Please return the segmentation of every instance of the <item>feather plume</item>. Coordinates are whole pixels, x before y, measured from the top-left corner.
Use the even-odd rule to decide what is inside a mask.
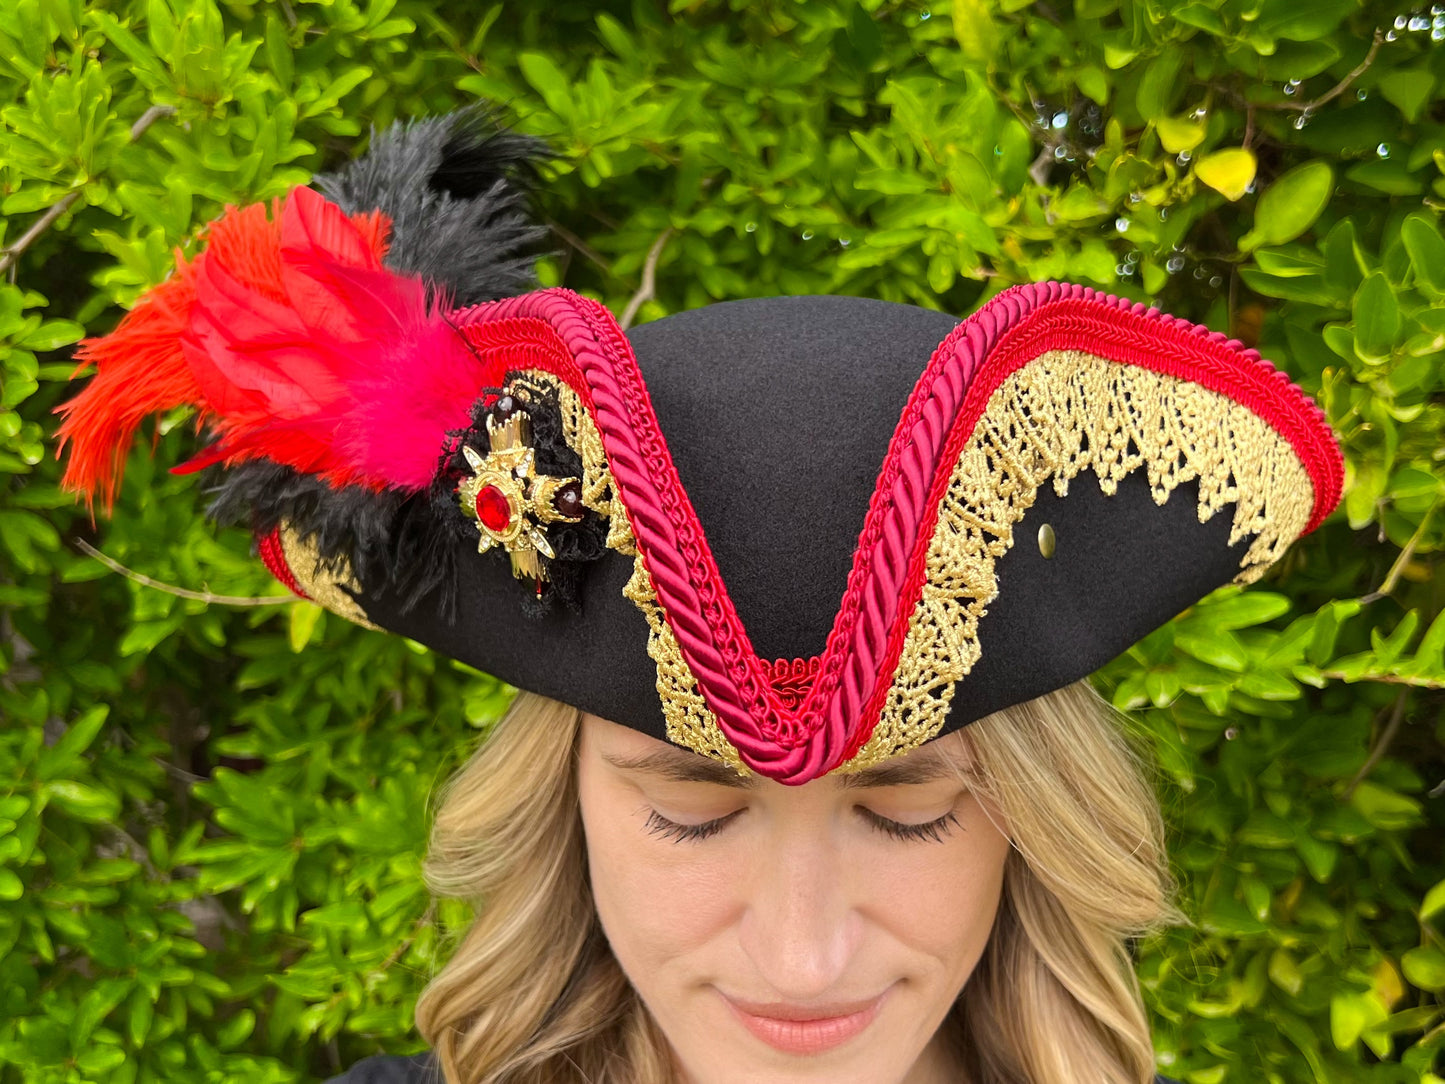
[[[467,426],[471,402],[487,381],[486,367],[468,350],[419,279],[390,272],[382,264],[383,225],[375,215],[358,223],[312,189],[297,188],[267,216],[264,206],[230,212],[212,228],[212,245],[132,313],[113,336],[86,344],[84,358],[98,362],[101,372],[83,394],[65,406],[61,437],[75,443],[66,484],[91,494],[99,487],[112,500],[128,440],[144,414],[189,402],[220,439],[178,470],[262,459],[319,477],[329,485],[419,491],[430,483],[447,431]],[[150,349],[134,349],[141,336]]]
[[[434,294],[446,295],[459,308],[533,289],[533,255],[546,235],[527,215],[528,189],[536,177],[533,163],[549,155],[544,142],[503,129],[484,105],[450,115],[397,124],[375,135],[367,153],[338,172],[315,177],[316,187],[360,224],[359,212],[376,211],[391,228],[384,263],[389,270],[422,278]],[[309,540],[324,560],[346,559],[364,584],[389,583],[410,606],[434,597],[445,615],[454,609],[451,534],[473,528],[457,522],[455,498],[450,492],[406,495],[398,491],[336,490],[317,477],[264,460],[246,460],[207,472],[212,496],[210,515],[221,523],[242,523],[264,534],[283,520]],[[488,374],[489,387],[501,384],[505,374]]]
[[[112,505],[132,438],[144,416],[188,404],[217,439],[181,469],[207,469],[211,517],[266,533],[283,521],[311,541],[324,561],[348,560],[365,584],[395,588],[410,605],[439,590],[444,613],[453,605],[447,538],[461,529],[454,496],[435,485],[479,388],[502,384],[504,373],[484,371],[450,326],[447,311],[532,289],[532,254],[546,234],[526,216],[527,184],[548,152],[544,142],[502,129],[485,106],[401,125],[376,135],[365,156],[315,183],[330,201],[301,188],[283,203],[229,210],[207,230],[205,249],[143,298],[111,335],[83,343],[76,359],[99,370],[84,392],[62,407],[61,442],[71,444],[65,485]]]

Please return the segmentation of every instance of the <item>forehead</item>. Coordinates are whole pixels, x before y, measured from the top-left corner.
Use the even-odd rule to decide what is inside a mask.
[[[583,714],[583,742],[608,765],[621,771],[676,782],[699,782],[752,790],[763,785],[782,786],[753,773],[742,774],[727,764],[589,714]],[[965,731],[957,731],[898,756],[856,772],[836,771],[802,785],[806,787],[822,785],[843,789],[864,789],[920,783],[959,776],[973,769],[973,753]]]

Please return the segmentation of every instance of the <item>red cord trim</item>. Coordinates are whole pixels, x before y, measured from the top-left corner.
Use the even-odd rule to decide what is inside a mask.
[[[264,564],[277,580],[302,599],[310,599],[297,580],[286,559],[278,528],[257,538],[258,553]]]
[[[626,337],[601,305],[564,290],[549,290],[475,307],[457,315],[472,346],[504,369],[535,367],[555,374],[577,390],[593,414],[621,497],[666,618],[710,708],[745,762],[766,776],[796,785],[823,774],[849,759],[870,735],[888,691],[922,582],[924,558],[953,465],[994,389],[1017,368],[1050,349],[1077,349],[1199,383],[1249,406],[1291,441],[1314,484],[1313,529],[1338,502],[1343,475],[1342,456],[1319,408],[1273,366],[1235,341],[1149,308],[1072,285],[1044,283],[1007,290],[954,330],[935,352],[903,412],[881,468],[835,623],[810,685],[796,704],[797,679],[775,684],[778,666],[758,659],[735,612],[687,495],[681,485]]]

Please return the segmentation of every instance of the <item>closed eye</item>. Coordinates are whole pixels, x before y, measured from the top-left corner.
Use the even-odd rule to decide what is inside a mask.
[[[955,813],[951,811],[934,820],[917,824],[901,823],[884,817],[860,805],[857,810],[871,826],[891,837],[900,840],[941,842],[958,824]],[[681,824],[665,817],[654,809],[650,811],[645,827],[651,834],[677,842],[704,840],[715,835],[744,811],[740,809],[721,817],[694,825]]]

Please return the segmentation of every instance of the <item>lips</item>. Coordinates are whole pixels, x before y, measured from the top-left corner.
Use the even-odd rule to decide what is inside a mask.
[[[737,1000],[724,995],[724,999],[744,1027],[757,1038],[781,1052],[802,1055],[820,1053],[841,1045],[864,1031],[878,1014],[885,994],[866,1001],[824,1003],[813,1005],[798,1005],[786,1003],[756,1003]]]

